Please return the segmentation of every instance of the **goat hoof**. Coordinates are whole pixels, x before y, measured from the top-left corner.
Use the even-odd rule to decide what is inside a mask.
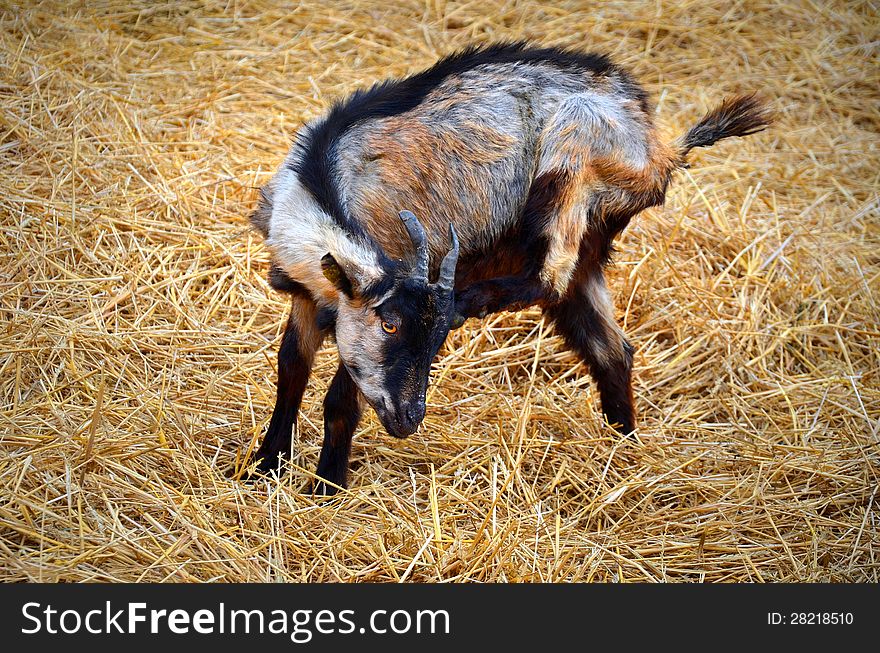
[[[466,320],[466,318],[459,314],[453,316],[450,327],[453,330],[460,328]]]
[[[606,426],[619,435],[626,438],[635,439],[635,425],[630,419],[610,419],[606,416],[605,420]]]
[[[253,483],[264,478],[279,478],[283,472],[283,459],[278,456],[266,457],[260,459],[253,471],[242,473],[241,480],[246,483]]]
[[[311,495],[317,499],[324,498],[331,498],[339,492],[339,488],[333,485],[328,484],[323,481],[313,481],[306,486],[305,493]]]

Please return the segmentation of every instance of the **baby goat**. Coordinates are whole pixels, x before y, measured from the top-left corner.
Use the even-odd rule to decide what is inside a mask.
[[[334,333],[341,362],[324,401],[324,441],[318,465],[318,491],[330,494],[345,486],[352,437],[361,415],[360,396],[371,405],[389,434],[403,438],[414,432],[423,418],[430,365],[450,329],[470,317],[539,304],[571,348],[585,361],[598,386],[605,419],[625,435],[635,427],[631,383],[632,349],[617,324],[603,274],[614,239],[637,212],[663,202],[668,182],[692,148],[759,131],[770,122],[766,108],[752,95],[725,100],[671,147],[658,139],[646,94],[627,72],[600,55],[516,43],[469,49],[445,58],[425,72],[358,91],[300,130],[287,158],[263,191],[252,222],[266,237],[272,256],[270,285],[291,295],[292,309],[280,347],[276,406],[257,457],[259,471],[273,470],[290,447],[293,427],[316,351],[327,333]]]

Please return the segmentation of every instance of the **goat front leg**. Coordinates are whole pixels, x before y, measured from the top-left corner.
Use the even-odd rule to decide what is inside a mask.
[[[324,402],[324,439],[316,474],[319,478],[314,485],[314,493],[327,496],[335,494],[340,487],[347,488],[347,476],[352,438],[361,416],[361,410],[358,389],[344,365],[340,364],[326,395]]]
[[[257,471],[263,473],[278,469],[281,455],[289,453],[292,441],[292,432],[311,370],[315,354],[323,339],[323,334],[316,324],[317,307],[310,298],[294,295],[292,299],[291,312],[283,335],[278,357],[278,381],[275,407],[267,431],[255,456],[258,460]]]
[[[539,303],[547,298],[547,288],[538,278],[507,276],[478,281],[455,294],[455,313],[452,326],[456,328],[462,325],[466,319],[473,317],[482,318],[489,314],[509,310],[518,310]]]

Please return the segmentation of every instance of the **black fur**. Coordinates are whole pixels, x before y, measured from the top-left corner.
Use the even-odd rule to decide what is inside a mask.
[[[513,311],[522,309],[547,299],[548,291],[541,281],[533,277],[509,276],[479,281],[471,285],[456,297],[455,313],[457,318],[485,317],[486,315],[507,310]]]
[[[429,286],[412,279],[403,279],[387,299],[376,310],[381,320],[398,325],[397,333],[386,335],[382,347],[382,365],[384,372],[384,387],[392,397],[412,397],[410,403],[399,406],[401,413],[377,412],[387,431],[392,435],[405,437],[413,432],[424,414],[424,402],[431,362],[444,342],[451,320],[451,296],[436,286]]]
[[[682,158],[693,148],[709,146],[722,139],[734,136],[742,137],[762,131],[770,124],[772,118],[766,105],[754,94],[729,98],[719,106],[707,113],[700,122],[689,130],[682,140],[680,148]]]
[[[276,402],[269,426],[256,456],[259,461],[258,470],[262,472],[272,471],[278,467],[280,456],[289,452],[292,440],[292,431],[311,369],[310,358],[302,355],[299,344],[299,337],[292,313],[284,332],[278,356],[278,378]]]
[[[361,298],[369,301],[387,294],[397,282],[398,278],[405,274],[404,270],[407,270],[400,261],[392,261],[386,258],[382,264],[386,273],[382,278],[366,287],[359,289],[359,294]]]
[[[275,265],[271,265],[268,275],[268,283],[274,290],[309,299],[311,299],[311,295],[307,288],[302,284],[294,280],[282,269]]]
[[[554,214],[560,205],[560,194],[571,182],[571,175],[563,170],[555,170],[536,177],[532,182],[524,207],[521,223],[524,238],[532,240],[546,231],[548,221]],[[542,256],[537,260],[544,260]]]
[[[607,362],[602,361],[596,357],[591,346],[591,341],[600,341],[605,337],[599,316],[586,295],[577,288],[566,300],[549,307],[547,312],[568,346],[580,355],[598,386],[602,410],[609,425],[617,425],[617,429],[624,434],[629,434],[635,430],[634,410],[631,383],[633,349],[627,341],[623,343],[624,359]]]
[[[626,228],[633,217],[647,208],[664,204],[668,180],[659,188],[655,188],[649,191],[637,193],[618,189],[601,191],[593,194],[588,201],[587,211],[590,216],[590,224],[597,226],[591,230],[583,240],[580,251],[580,261],[596,260],[603,266],[610,264],[614,250],[614,242],[618,235]]]
[[[322,332],[331,332],[335,327],[337,316],[337,312],[336,308],[326,307],[319,309],[316,318],[316,327]]]
[[[340,365],[324,399],[324,439],[316,473],[318,477],[338,486],[346,487],[349,460],[352,438],[361,417],[361,410],[358,399],[358,389],[344,365]],[[336,493],[339,489],[319,480],[314,487],[315,493],[328,496]]]

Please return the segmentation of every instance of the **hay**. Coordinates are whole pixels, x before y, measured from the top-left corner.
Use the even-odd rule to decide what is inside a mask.
[[[2,234],[0,360],[0,576],[6,580],[79,581],[878,581],[880,397],[878,155],[878,18],[872,3],[753,2],[561,3],[551,7],[529,2],[302,3],[282,10],[272,2],[206,2],[194,3],[8,4],[0,10]],[[672,189],[665,208],[644,213],[622,237],[610,281],[623,322],[636,348],[635,378],[640,425],[638,440],[619,440],[602,429],[593,384],[535,310],[496,316],[453,333],[437,362],[426,421],[419,434],[402,443],[388,438],[370,413],[355,438],[350,492],[322,504],[298,492],[315,468],[321,435],[321,400],[336,363],[332,347],[322,350],[305,400],[293,470],[278,483],[242,484],[226,477],[261,436],[274,400],[275,358],[286,301],[266,286],[267,252],[245,221],[259,186],[282,159],[298,125],[346,92],[384,76],[415,71],[467,43],[519,37],[607,51],[646,83],[667,136],[679,135],[724,93],[757,90],[772,99],[780,121],[765,133],[700,152]]]

